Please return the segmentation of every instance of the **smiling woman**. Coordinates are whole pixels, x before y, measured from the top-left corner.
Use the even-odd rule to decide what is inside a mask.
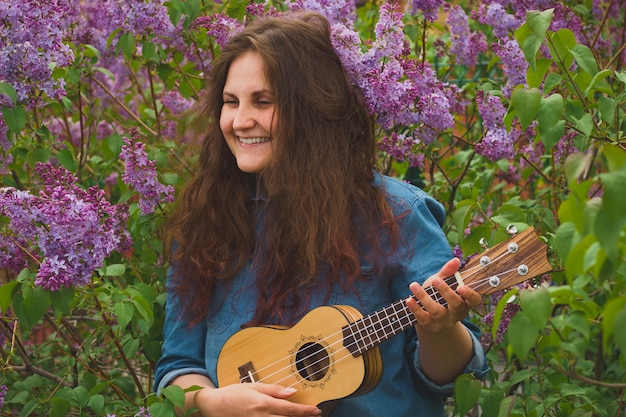
[[[248,52],[235,59],[229,69],[223,94],[224,103],[221,111],[220,126],[227,144],[236,160],[240,170],[247,173],[257,173],[267,166],[272,156],[272,136],[275,129],[275,105],[272,93],[264,75],[265,71],[263,61],[260,55],[254,52]]]
[[[196,408],[199,416],[307,416],[331,413],[333,417],[395,415],[443,417],[442,397],[451,393],[454,379],[463,372],[482,376],[487,370],[477,328],[466,320],[471,306],[481,302],[480,294],[462,285],[455,292],[441,278],[455,274],[458,264],[441,229],[444,216],[443,207],[418,188],[382,175],[376,168],[376,142],[371,119],[359,89],[353,85],[331,43],[329,24],[321,15],[312,13],[271,18],[259,18],[225,45],[209,76],[207,89],[195,110],[196,130],[203,138],[198,170],[185,188],[170,224],[171,237],[175,242],[169,279],[162,356],[157,365],[155,383],[157,391],[171,384],[185,388],[196,386],[203,388],[186,393],[185,409]],[[360,315],[405,298],[411,291],[418,301],[400,301],[417,324],[409,324],[406,331],[365,355],[365,375],[378,375],[359,379],[350,371],[354,390],[313,398],[298,394],[314,385],[322,390],[345,385],[338,374],[347,362],[320,353],[319,348],[335,350],[324,340],[295,338],[298,362],[311,363],[315,370],[296,382],[266,380],[250,357],[225,370],[225,380],[217,359],[230,338],[244,326],[255,330],[257,325],[294,325],[318,307],[331,303],[341,305],[340,314],[355,319]],[[445,308],[421,287],[431,283],[447,303]],[[259,352],[274,352],[272,343],[260,343]]]

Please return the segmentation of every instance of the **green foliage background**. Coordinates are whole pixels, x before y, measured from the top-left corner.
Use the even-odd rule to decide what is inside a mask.
[[[445,230],[452,246],[459,245],[465,254],[481,252],[481,237],[493,244],[506,239],[505,225],[534,226],[550,247],[549,257],[554,269],[545,285],[509,291],[522,310],[513,317],[501,342],[490,346],[488,354],[494,370],[484,382],[467,375],[459,378],[447,410],[450,415],[515,416],[617,416],[626,414],[626,262],[626,151],[625,126],[626,74],[616,60],[577,42],[570,30],[548,31],[552,11],[531,12],[515,36],[528,61],[527,86],[516,87],[508,104],[507,123],[538,127],[534,143],[542,143],[547,149],[539,164],[487,160],[474,152],[483,132],[477,113],[457,115],[457,128],[424,149],[427,164],[418,176],[404,163],[380,157],[390,174],[420,182],[427,191],[447,206],[448,218]],[[72,67],[54,70],[54,77],[67,81],[67,96],[58,101],[47,98],[46,107],[32,111],[16,100],[11,86],[0,82],[0,91],[11,96],[13,106],[1,108],[13,142],[11,172],[1,177],[3,186],[36,190],[41,183],[33,171],[34,163],[54,160],[76,174],[84,188],[95,185],[104,188],[111,202],[131,202],[129,228],[134,244],[131,253],[113,254],[94,275],[90,286],[50,292],[33,285],[37,265],[14,276],[5,273],[0,280],[0,318],[5,341],[0,348],[0,384],[9,388],[1,415],[135,415],[141,406],[148,406],[152,417],[172,415],[174,405],[183,403],[182,391],[172,386],[158,396],[150,392],[154,363],[159,358],[167,266],[161,226],[170,208],[164,205],[155,215],[142,216],[137,207],[135,192],[120,181],[110,188],[104,179],[125,169],[119,159],[123,135],[137,125],[165,184],[180,187],[188,177],[194,160],[194,144],[160,135],[159,123],[176,118],[151,98],[155,91],[175,90],[194,100],[203,87],[203,69],[192,65],[182,66],[179,52],[164,49],[149,35],[141,37],[118,31],[111,38],[135,75],[150,77],[154,92],[140,92],[141,85],[132,83],[125,95],[110,97],[116,105],[105,107],[83,101],[95,89],[106,87],[93,75],[104,72],[98,50],[89,45],[71,45],[76,58]],[[472,101],[478,90],[498,92],[503,86],[497,58],[487,54],[485,65],[467,69],[446,60],[435,65],[441,79],[461,84],[465,96]],[[126,129],[99,141],[89,139],[79,148],[69,142],[59,143],[45,125],[52,116],[75,121],[82,117],[88,126],[109,119]],[[245,13],[245,3],[237,0],[216,4],[192,0],[167,2],[172,21],[183,21],[186,29],[197,16],[219,11],[240,19]],[[405,32],[416,52],[429,48],[434,38],[447,36],[442,22],[427,26],[421,19],[408,17]],[[575,142],[578,151],[559,164],[550,151],[568,127],[578,132]],[[365,40],[372,37],[378,6],[368,1],[359,7],[357,26]],[[504,296],[497,305],[488,304],[472,317],[477,323],[486,311],[495,310],[495,326],[484,330],[495,335],[509,296]],[[190,47],[217,52],[213,38],[189,32],[186,39]],[[590,21],[590,1],[572,2],[576,11]],[[610,31],[624,22],[593,22],[599,32]],[[509,165],[517,168],[522,180],[506,181]],[[146,97],[135,112],[129,110],[129,101],[139,95]],[[489,27],[475,26],[489,35]]]

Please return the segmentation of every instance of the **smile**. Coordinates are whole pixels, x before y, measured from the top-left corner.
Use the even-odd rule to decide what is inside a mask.
[[[264,137],[246,138],[242,138],[240,137],[238,138],[241,143],[249,145],[254,144],[268,142],[272,139],[269,137]]]

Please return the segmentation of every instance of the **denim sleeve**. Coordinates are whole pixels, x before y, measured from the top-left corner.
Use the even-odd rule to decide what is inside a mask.
[[[473,374],[476,378],[481,379],[485,376],[489,369],[487,362],[485,353],[480,343],[480,330],[473,324],[467,320],[463,320],[463,323],[466,327],[472,339],[473,352],[473,357],[467,365],[464,371],[465,374]],[[444,385],[439,385],[431,381],[424,373],[420,365],[419,352],[419,340],[416,341],[416,349],[414,359],[414,364],[418,377],[424,385],[434,392],[446,396],[451,395],[453,391],[454,381]]]
[[[442,205],[424,193],[420,191],[414,195],[414,199],[408,201],[411,208],[405,217],[402,224],[404,239],[409,242],[414,242],[413,254],[408,259],[407,263],[404,267],[404,278],[401,291],[406,291],[407,282],[414,280],[422,283],[429,277],[438,272],[443,265],[452,258],[450,246],[441,228],[445,219],[445,211]],[[478,378],[482,378],[489,370],[485,353],[480,343],[481,332],[479,328],[467,319],[461,321],[471,335],[474,353],[472,358],[466,367],[465,373],[472,373]],[[454,382],[441,386],[428,379],[421,368],[419,358],[419,342],[416,335],[407,347],[408,353],[412,351],[413,362],[417,377],[425,387],[436,393],[446,396],[452,394]],[[415,240],[410,240],[413,235]]]
[[[209,376],[205,366],[205,357],[206,329],[203,321],[197,324],[190,325],[189,321],[183,318],[180,302],[173,294],[174,283],[172,271],[170,268],[166,285],[167,293],[165,311],[165,320],[163,332],[163,341],[161,358],[157,361],[154,383],[154,389],[157,393],[179,376],[192,373]]]

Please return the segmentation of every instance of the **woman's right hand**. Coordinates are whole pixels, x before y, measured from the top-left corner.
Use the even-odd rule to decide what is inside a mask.
[[[315,406],[294,403],[288,400],[295,390],[277,385],[258,383],[241,383],[218,388],[206,387],[195,392],[193,396],[193,407],[199,410],[198,414],[203,417],[239,417],[244,416],[248,417],[291,416],[321,416],[321,410]]]

